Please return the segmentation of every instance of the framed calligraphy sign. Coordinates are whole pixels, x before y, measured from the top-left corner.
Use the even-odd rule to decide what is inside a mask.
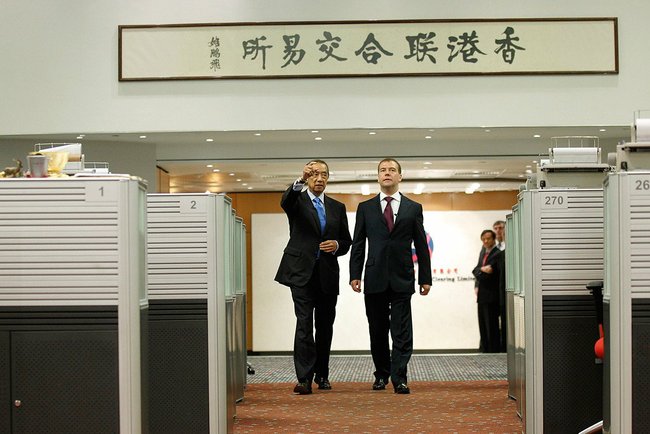
[[[168,80],[352,77],[387,76],[555,74],[618,74],[618,39],[616,18],[555,18],[551,19],[510,19],[302,22],[142,25],[119,25],[119,81]]]

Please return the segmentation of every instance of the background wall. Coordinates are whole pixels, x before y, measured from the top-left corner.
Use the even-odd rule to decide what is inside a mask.
[[[643,41],[650,40],[650,27],[644,22],[650,13],[650,3],[645,0],[577,0],[562,3],[531,0],[502,0],[487,2],[472,0],[355,1],[331,0],[326,3],[297,0],[274,0],[272,7],[264,0],[190,0],[182,2],[170,0],[29,0],[3,0],[0,4],[0,84],[0,135],[29,133],[133,131],[242,130],[375,127],[427,127],[551,125],[614,124],[630,123],[633,110],[648,107],[650,88],[644,84],[646,71],[650,69],[650,57],[644,55]],[[620,75],[581,76],[416,77],[271,80],[228,80],[118,83],[118,24],[129,24],[333,20],[565,17],[599,17],[619,17]]]
[[[424,228],[433,241],[432,267],[434,271],[432,289],[428,296],[412,295],[414,350],[478,350],[479,342],[476,301],[472,271],[476,264],[481,247],[480,234],[483,229],[490,228],[495,220],[504,220],[508,210],[493,211],[425,211],[424,216]],[[273,281],[284,248],[288,239],[288,227],[285,214],[252,214],[252,297],[254,301],[253,318],[253,351],[265,352],[274,351],[292,351],[295,321],[290,289]],[[353,292],[349,285],[349,254],[339,257],[340,273],[340,288],[332,347],[332,351],[368,351],[370,347],[363,295]],[[348,213],[350,232],[354,231],[355,213]]]
[[[248,350],[254,349],[254,334],[260,351],[286,351],[287,339],[291,339],[293,332],[289,330],[293,320],[292,303],[288,288],[280,286],[273,280],[288,233],[288,223],[280,205],[281,193],[240,193],[231,195],[233,207],[246,224],[248,261],[247,266],[247,288]],[[438,237],[445,236],[446,231],[453,240],[457,235],[447,230],[449,222],[453,222],[453,212],[462,212],[482,218],[477,224],[478,232],[474,233],[471,228],[462,230],[456,245],[470,263],[477,260],[480,247],[479,234],[486,224],[489,228],[495,219],[504,217],[506,212],[516,203],[516,191],[475,193],[471,195],[461,193],[443,193],[414,195],[410,197],[422,204],[425,212],[439,212],[442,223],[429,223],[430,231]],[[451,336],[463,335],[470,349],[478,344],[473,339],[475,325],[474,300],[468,292],[468,286],[461,284],[450,285],[436,281],[437,295],[431,294],[423,298],[415,297],[414,304],[418,303],[425,316],[440,308],[437,298],[443,294],[445,286],[465,298],[460,302],[465,310],[464,317],[467,322],[467,330],[459,330],[459,324],[452,321],[434,325],[417,323],[420,335],[416,345],[423,345],[430,341],[421,340],[430,330],[435,338],[434,348],[463,348],[441,336],[447,333]],[[346,339],[366,350],[363,340],[367,333],[362,297],[347,291],[347,267],[342,260],[341,294],[347,292],[346,301],[340,301],[346,313],[344,317],[337,320],[337,335],[342,348]],[[449,258],[442,246],[448,242],[440,240],[434,263],[446,268],[458,268],[458,275],[465,276],[466,270],[460,265],[460,260]],[[355,212],[359,202],[366,200],[371,196],[355,195],[330,195],[345,204],[349,213]],[[268,217],[263,227],[254,226],[253,215]],[[264,342],[257,334],[260,329],[268,343]],[[278,332],[269,334],[265,327]],[[355,216],[351,216],[349,224],[353,225]],[[258,314],[263,325],[257,324]],[[268,230],[269,218],[273,223]]]

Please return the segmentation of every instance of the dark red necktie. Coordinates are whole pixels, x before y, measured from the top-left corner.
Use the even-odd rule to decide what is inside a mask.
[[[483,258],[482,265],[485,266],[490,252],[488,251],[486,251]]]
[[[387,225],[389,232],[392,232],[394,226],[393,215],[392,207],[391,207],[390,203],[393,199],[392,197],[388,196],[384,199],[386,200],[386,204],[383,215]]]

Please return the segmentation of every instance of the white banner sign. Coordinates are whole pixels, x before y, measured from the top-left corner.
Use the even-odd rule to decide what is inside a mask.
[[[190,79],[331,77],[429,75],[564,74],[618,74],[617,18],[567,18],[561,19],[428,20],[406,21],[321,22],[136,25],[119,26],[119,81]]]

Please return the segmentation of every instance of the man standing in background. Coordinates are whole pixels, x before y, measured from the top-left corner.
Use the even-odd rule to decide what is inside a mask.
[[[359,204],[356,215],[356,222],[350,260],[350,285],[355,292],[361,292],[361,279],[365,260],[365,283],[364,300],[369,327],[371,352],[375,368],[373,390],[384,390],[390,377],[396,394],[410,394],[407,382],[407,366],[413,351],[411,300],[415,285],[415,274],[411,246],[414,242],[418,260],[420,295],[428,295],[432,281],[430,256],[423,224],[423,212],[420,204],[409,199],[398,191],[402,179],[401,166],[396,160],[389,158],[381,161],[378,166],[378,181],[380,185],[380,194],[369,200]],[[392,353],[389,347],[389,331],[393,342]],[[366,240],[368,244],[368,253],[366,261]]]
[[[339,270],[338,257],[347,253],[351,244],[345,205],[323,194],[329,178],[329,166],[322,160],[312,160],[303,169],[302,175],[286,190],[281,199],[281,206],[287,215],[289,223],[290,238],[283,254],[275,279],[279,283],[290,287],[296,316],[296,327],[294,339],[294,362],[298,383],[294,388],[294,393],[305,395],[312,393],[312,379],[322,391],[331,389],[329,378],[329,359],[339,286]],[[305,184],[309,187],[306,191],[302,191]]]
[[[500,308],[499,315],[500,337],[500,352],[507,352],[507,315],[506,311],[505,268],[505,221],[499,220],[493,223],[493,229],[496,235],[496,246],[500,251],[504,252],[503,266],[501,270],[499,294],[500,294]]]
[[[500,352],[499,315],[499,291],[503,258],[503,253],[496,246],[495,234],[491,229],[487,229],[482,232],[480,237],[483,244],[479,257],[477,265],[472,272],[475,277],[475,290],[477,301],[478,322],[481,342],[480,347],[481,351],[489,353]]]

